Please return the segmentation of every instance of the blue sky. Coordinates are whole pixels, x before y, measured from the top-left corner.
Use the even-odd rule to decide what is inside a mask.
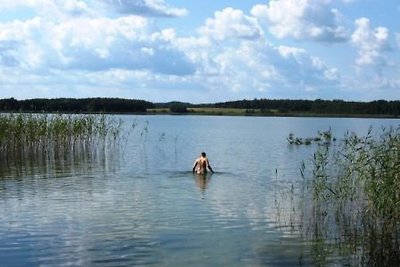
[[[400,3],[396,0],[303,0],[237,1],[138,0],[0,0],[0,98],[13,97],[19,99],[69,97],[117,97],[142,99],[158,102],[177,100],[198,103],[260,98],[283,99],[337,99],[367,101],[380,99],[398,100],[400,95]]]

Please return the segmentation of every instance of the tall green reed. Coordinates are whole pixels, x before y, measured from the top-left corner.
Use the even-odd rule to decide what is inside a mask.
[[[302,163],[301,172],[304,183],[302,195],[303,213],[299,223],[304,234],[318,240],[322,238],[327,246],[337,245],[342,256],[345,254],[351,258],[354,265],[385,266],[398,266],[400,262],[400,127],[396,128],[383,128],[379,134],[374,134],[371,128],[365,136],[361,137],[353,133],[346,133],[344,139],[333,145],[319,145],[310,163],[310,169],[307,163]]]
[[[112,119],[105,115],[76,115],[54,114],[33,114],[19,113],[17,114],[0,114],[0,151],[2,159],[11,159],[26,156],[32,156],[40,154],[61,153],[67,153],[78,149],[82,152],[92,152],[96,150],[103,149],[112,145],[116,145],[120,136],[122,125],[122,121]]]

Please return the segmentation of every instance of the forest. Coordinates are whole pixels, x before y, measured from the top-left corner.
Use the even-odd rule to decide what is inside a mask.
[[[153,108],[154,104],[148,101],[132,99],[110,98],[84,98],[80,99],[70,98],[44,99],[39,99],[17,100],[13,98],[7,99],[0,99],[0,111],[7,112],[57,112],[80,113],[123,113],[146,112],[148,108]]]
[[[151,113],[157,112],[157,109],[168,109],[172,113],[200,113],[207,109],[216,109],[221,113],[220,111],[225,109],[244,110],[243,114],[248,115],[309,115],[368,116],[375,116],[396,117],[400,117],[400,101],[377,100],[369,102],[362,102],[338,100],[321,100],[323,99],[309,100],[271,99],[263,99],[243,100],[213,103],[194,104],[190,103],[177,101],[160,103],[153,103],[148,101],[135,99],[111,98],[65,98],[45,99],[39,98],[35,99],[17,100],[13,98],[0,99],[0,111],[5,112],[55,112],[78,113],[145,113],[151,110]]]
[[[252,110],[258,109],[262,112],[268,112],[272,110],[276,110],[280,113],[298,113],[321,114],[344,115],[388,115],[396,117],[400,115],[400,101],[393,101],[379,100],[368,102],[356,102],[352,101],[348,102],[343,100],[324,100],[320,99],[312,100],[290,100],[286,99],[282,100],[262,99],[256,99],[252,100],[244,100],[216,103],[215,108],[238,108]]]

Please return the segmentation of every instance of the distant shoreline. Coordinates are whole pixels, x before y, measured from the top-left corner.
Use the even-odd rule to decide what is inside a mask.
[[[172,112],[167,108],[155,108],[153,109],[148,109],[146,113],[141,113],[144,115],[172,115],[183,116],[187,115],[206,116],[233,116],[256,117],[291,117],[328,118],[365,118],[388,119],[400,119],[400,116],[383,114],[379,115],[369,114],[329,114],[317,113],[295,112],[290,112],[268,111],[242,109],[226,108],[188,108],[186,112]]]
[[[51,114],[81,114],[94,115],[98,114],[119,115],[139,115],[148,116],[155,115],[168,116],[166,115],[175,116],[212,116],[243,117],[291,117],[314,118],[354,118],[377,119],[400,119],[400,116],[393,115],[355,114],[325,114],[298,112],[289,112],[285,113],[279,112],[275,112],[267,113],[258,111],[252,112],[247,112],[241,109],[234,110],[230,108],[209,108],[213,110],[207,110],[207,108],[200,108],[202,111],[192,110],[197,108],[189,108],[187,112],[172,112],[164,108],[159,109],[150,109],[145,112],[114,112],[106,111],[104,112],[100,111],[96,112],[82,111],[77,112],[71,111],[0,111],[0,114],[21,113],[25,113],[40,114],[44,113]]]
[[[400,119],[400,116],[393,115],[355,114],[325,114],[297,112],[292,112],[284,113],[278,112],[268,113],[257,111],[251,113],[238,109],[234,111],[230,108],[218,108],[218,110],[208,110],[202,107],[200,112],[189,108],[187,112],[172,112],[167,109],[161,108],[163,109],[150,109],[145,112],[122,112],[100,111],[96,112],[82,111],[77,112],[71,111],[0,111],[0,114],[23,113],[41,114],[45,113],[50,114],[84,114],[88,115],[92,114],[94,115],[98,114],[119,115],[135,115],[150,116],[154,115],[167,116],[215,116],[238,117],[290,117],[313,118],[349,118],[382,119]]]
[[[0,112],[9,113],[15,112],[32,113],[54,113],[77,114],[129,114],[152,115],[201,115],[224,116],[252,116],[275,117],[316,117],[339,118],[379,118],[396,119],[400,118],[400,100],[391,101],[379,100],[368,102],[361,102],[337,100],[324,100],[320,99],[312,100],[270,99],[241,100],[215,103],[195,104],[175,101],[162,103],[155,103],[138,99],[110,98],[77,98],[35,99],[17,100],[13,98],[0,99]]]

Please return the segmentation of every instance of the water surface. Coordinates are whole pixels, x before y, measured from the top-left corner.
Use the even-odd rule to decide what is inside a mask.
[[[314,148],[288,146],[286,139],[290,132],[303,137],[315,136],[318,130],[332,129],[334,135],[341,138],[347,130],[365,135],[371,125],[376,129],[399,125],[400,120],[357,119],[191,116],[120,116],[124,121],[125,133],[121,139],[121,149],[88,156],[78,155],[56,159],[24,160],[18,163],[8,162],[1,164],[0,191],[0,263],[5,266],[146,266],[263,266],[316,265],[313,245],[303,239],[295,227],[290,226],[290,211],[297,208],[296,200],[291,198],[290,189],[300,187],[301,179],[299,169],[301,161],[309,159]],[[192,164],[201,151],[206,151],[211,164],[216,173],[205,177],[191,174]],[[348,259],[339,257],[328,260],[330,264],[346,264]]]

